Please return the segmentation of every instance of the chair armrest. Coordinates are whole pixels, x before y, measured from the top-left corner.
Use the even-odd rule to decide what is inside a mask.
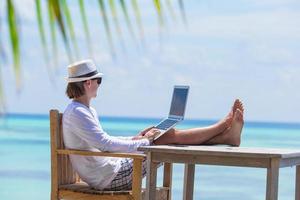
[[[68,155],[73,155],[90,156],[100,156],[113,157],[126,158],[139,159],[143,159],[147,156],[145,154],[133,153],[119,153],[103,152],[99,152],[85,151],[81,150],[63,149],[58,149],[55,151],[59,154]]]

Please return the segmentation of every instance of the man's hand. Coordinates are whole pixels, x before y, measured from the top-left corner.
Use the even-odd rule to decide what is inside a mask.
[[[155,137],[159,134],[160,134],[160,133],[159,129],[152,127],[147,128],[145,129],[136,136],[132,138],[133,140],[147,138],[150,142],[151,143],[152,143]]]
[[[159,129],[155,128],[153,128],[151,129],[144,134],[144,137],[150,138],[148,137],[154,137],[159,134],[160,134],[160,133]]]
[[[150,145],[152,145],[154,141],[154,138],[161,133],[159,130],[160,129],[153,128],[149,130],[144,136],[145,137],[150,141]]]
[[[150,127],[149,127],[143,130],[137,135],[132,138],[132,140],[142,139],[145,138],[144,135],[153,128],[155,127],[152,126]]]

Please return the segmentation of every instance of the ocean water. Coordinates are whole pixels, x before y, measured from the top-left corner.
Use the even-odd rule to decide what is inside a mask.
[[[49,118],[46,116],[28,115],[8,115],[0,119],[0,200],[28,199],[33,200],[46,200],[50,198],[50,161],[49,130]],[[265,199],[266,170],[262,169],[218,166],[197,165],[196,168],[194,192],[194,199],[211,200],[260,200]],[[246,122],[242,136],[242,146],[249,147],[295,148],[300,150],[300,124],[260,123]],[[112,135],[120,135],[124,136],[137,134],[141,129],[157,123],[159,119],[126,118],[103,117],[101,121],[104,129]],[[295,168],[284,168],[280,170],[279,185],[279,200],[285,200],[294,199]],[[172,191],[173,199],[182,199],[183,176],[184,166],[181,164],[175,164],[173,170],[173,189]],[[212,124],[215,121],[208,121],[186,120],[177,128],[188,128]],[[162,185],[162,169],[158,170],[158,185]]]

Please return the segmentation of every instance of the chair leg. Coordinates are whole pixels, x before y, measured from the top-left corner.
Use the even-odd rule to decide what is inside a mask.
[[[153,153],[149,152],[147,154],[147,173],[146,190],[146,200],[155,200],[156,198],[156,189],[157,171],[157,164],[153,162],[152,161],[152,154]]]
[[[51,192],[51,200],[59,200],[58,195],[53,192]]]
[[[142,178],[142,159],[135,158],[133,162],[133,172],[132,189],[132,195],[134,200],[141,200],[142,196],[141,196]]]

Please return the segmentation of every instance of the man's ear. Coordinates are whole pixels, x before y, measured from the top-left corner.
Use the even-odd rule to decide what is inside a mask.
[[[91,80],[86,80],[84,83],[84,85],[88,88],[92,87],[91,86]]]

